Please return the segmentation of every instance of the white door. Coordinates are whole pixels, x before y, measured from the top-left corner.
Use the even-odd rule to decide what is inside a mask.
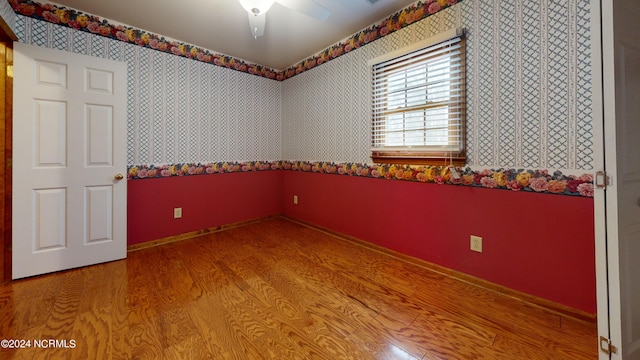
[[[120,259],[126,257],[126,179],[117,174],[126,174],[126,63],[118,62],[18,43],[14,43],[13,163],[13,248],[12,275],[14,279]]]
[[[611,354],[611,359],[640,359],[640,43],[640,0],[602,0],[602,71],[604,119],[604,169],[611,178],[611,184],[598,192],[605,202],[605,214],[595,213],[600,219],[596,221],[596,236],[606,235],[606,247],[600,251],[598,268],[600,276],[605,276],[607,281],[598,280],[599,305],[598,309],[599,335],[603,338],[608,338],[616,349]],[[601,351],[600,359],[609,359],[609,355]],[[601,339],[601,346],[606,348],[606,341]],[[608,299],[600,299],[608,291]],[[607,265],[603,267],[601,261],[606,261]],[[608,309],[603,308],[606,302]],[[607,325],[603,319],[609,320]]]

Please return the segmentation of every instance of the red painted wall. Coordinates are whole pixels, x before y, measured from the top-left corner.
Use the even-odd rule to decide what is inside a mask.
[[[331,229],[381,246],[498,284],[590,313],[596,314],[595,265],[593,199],[589,198],[435,184],[289,171],[252,172],[133,180],[128,182],[128,236],[130,245],[227,224],[273,215],[282,214]],[[471,234],[483,237],[483,254],[469,251],[469,238]],[[183,219],[173,219],[173,207],[183,207]],[[293,194],[299,196],[299,205],[293,205]]]
[[[128,245],[140,243],[213,227],[282,213],[282,171],[261,171],[259,172],[248,172],[132,180],[128,181]],[[184,216],[180,219],[173,219],[173,211],[174,207],[182,207]]]
[[[442,185],[336,175],[283,171],[283,213],[288,216],[325,227],[378,245],[523,292],[590,313],[596,314],[595,252],[594,245],[594,204],[591,198],[519,192],[462,186]],[[471,234],[483,237],[483,254],[469,251],[469,238]],[[293,195],[299,195],[299,205],[293,205]]]

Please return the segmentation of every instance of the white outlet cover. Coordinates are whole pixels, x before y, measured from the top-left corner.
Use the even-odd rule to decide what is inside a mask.
[[[473,251],[477,252],[482,253],[482,237],[471,235],[470,238],[470,249]]]

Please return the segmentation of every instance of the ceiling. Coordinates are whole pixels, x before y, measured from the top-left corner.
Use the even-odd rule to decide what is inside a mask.
[[[169,1],[147,0],[120,0],[98,1],[76,0],[54,0],[55,3],[163,36],[210,50],[215,53],[223,54],[277,70],[283,70],[315,54],[402,9],[415,2],[415,0],[379,0],[372,5],[366,0],[312,0],[330,11],[330,15],[325,21],[321,21],[286,7],[276,2],[267,13],[264,36],[254,39],[250,31],[247,13],[237,0],[191,0]]]

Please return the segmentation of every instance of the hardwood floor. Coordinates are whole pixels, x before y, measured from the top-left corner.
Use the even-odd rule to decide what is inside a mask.
[[[0,349],[0,359],[373,359],[597,359],[596,325],[552,312],[408,263],[282,218],[275,218],[188,240],[129,253],[128,259],[4,284],[0,286],[0,338],[31,340],[31,349]],[[58,347],[35,348],[34,340],[59,339]]]

